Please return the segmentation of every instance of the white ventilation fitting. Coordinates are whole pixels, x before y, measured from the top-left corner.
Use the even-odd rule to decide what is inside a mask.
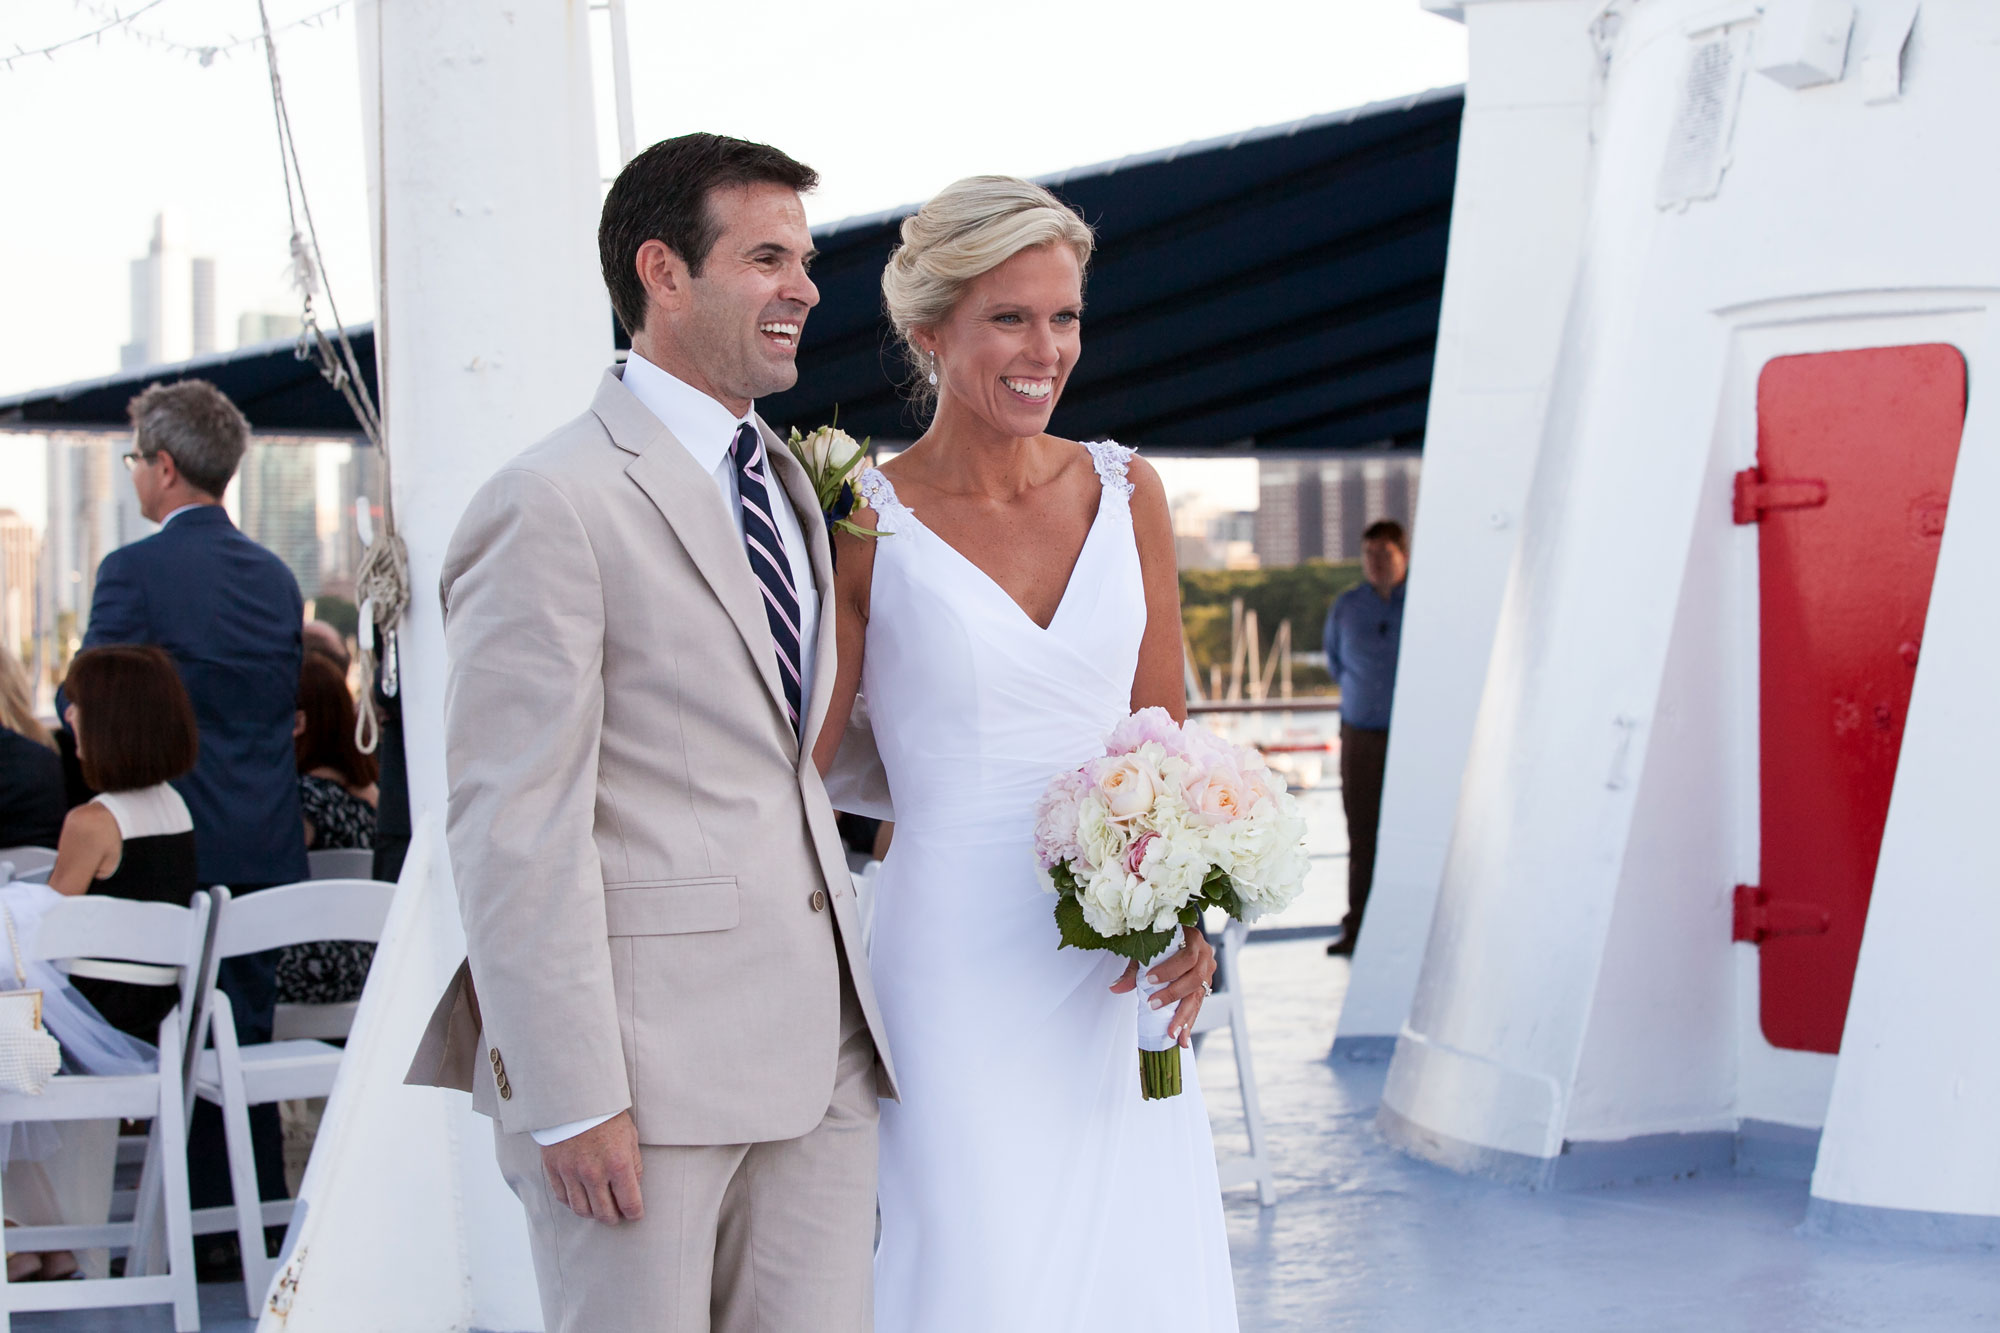
[[[1843,76],[1856,12],[1850,0],[1769,0],[1758,33],[1758,72],[1786,87],[1796,90],[1838,82]]]
[[[1749,24],[1700,31],[1692,37],[1679,105],[1668,136],[1656,200],[1660,208],[1683,208],[1695,201],[1714,198],[1729,162],[1729,150],[1749,49]]]
[[[1900,100],[1902,93],[1902,69],[1904,52],[1919,9],[1919,0],[1890,0],[1877,8],[1871,8],[1863,35],[1860,70],[1864,101],[1868,105],[1880,105]]]

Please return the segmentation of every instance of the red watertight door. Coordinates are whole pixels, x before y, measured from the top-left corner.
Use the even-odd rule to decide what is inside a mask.
[[[1737,937],[1761,943],[1761,1026],[1774,1046],[1833,1053],[1839,1048],[1916,669],[1965,412],[1967,374],[1961,354],[1949,345],[1921,345],[1788,357],[1766,363],[1758,388],[1758,467],[1737,477],[1737,522],[1759,524],[1761,652],[1761,883],[1737,890]]]

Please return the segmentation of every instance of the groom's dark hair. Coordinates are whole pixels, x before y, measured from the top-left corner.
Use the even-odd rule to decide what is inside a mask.
[[[685,261],[692,275],[699,276],[720,229],[707,203],[710,192],[718,188],[767,183],[785,185],[803,194],[818,185],[818,173],[772,146],[706,133],[693,133],[660,141],[633,158],[620,173],[604,201],[599,228],[600,263],[614,311],[629,336],[644,327],[647,295],[635,269],[638,249],[649,240],[660,240]]]

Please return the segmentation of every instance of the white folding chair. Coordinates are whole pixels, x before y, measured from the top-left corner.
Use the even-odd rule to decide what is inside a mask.
[[[1249,1156],[1227,1160],[1217,1164],[1222,1188],[1255,1183],[1261,1206],[1273,1206],[1277,1200],[1273,1169],[1267,1152],[1265,1131],[1255,1078],[1241,982],[1240,964],[1248,930],[1241,922],[1229,920],[1217,941],[1217,968],[1213,992],[1205,1002],[1193,1030],[1197,1050],[1204,1034],[1226,1027],[1230,1031],[1249,1146]]]
[[[54,850],[36,846],[18,846],[0,850],[0,883],[13,878],[45,883],[48,871],[53,867],[57,856]]]
[[[188,908],[95,895],[80,896],[47,909],[24,956],[68,962],[70,972],[146,984],[178,984],[180,1000],[159,1026],[157,1067],[150,1073],[114,1076],[56,1075],[40,1094],[0,1093],[0,1120],[12,1122],[123,1119],[150,1119],[153,1126],[132,1219],[104,1224],[23,1226],[7,1230],[8,1249],[27,1252],[103,1247],[127,1250],[125,1277],[0,1285],[0,1333],[7,1333],[12,1312],[171,1303],[176,1333],[200,1329],[186,1163],[185,1057],[190,1036],[199,1030],[216,969],[209,928],[216,901],[198,892]],[[154,1272],[158,1240],[153,1224],[164,1206],[165,1273]]]
[[[308,851],[309,880],[346,879],[372,880],[374,852],[366,848],[343,848]]]
[[[194,1234],[237,1231],[248,1313],[258,1317],[277,1262],[266,1257],[264,1227],[290,1223],[293,1200],[260,1200],[248,1116],[250,1106],[328,1095],[338,1070],[343,1051],[320,1040],[288,1039],[239,1047],[229,999],[219,991],[211,994],[208,1026],[213,1048],[199,1052],[193,1084],[196,1095],[222,1108],[234,1203],[227,1207],[202,1209],[193,1215]],[[221,959],[323,940],[379,941],[396,885],[364,879],[310,880],[262,890],[231,901],[218,926],[214,953]]]

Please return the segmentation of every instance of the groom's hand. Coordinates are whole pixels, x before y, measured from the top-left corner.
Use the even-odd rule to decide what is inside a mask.
[[[640,1184],[643,1167],[635,1125],[628,1110],[577,1136],[540,1149],[548,1185],[557,1200],[571,1208],[580,1217],[614,1225],[622,1221],[637,1221],[644,1215]]]
[[[1178,1004],[1168,1031],[1181,1046],[1190,1046],[1192,1030],[1216,971],[1214,948],[1199,930],[1190,930],[1184,947],[1149,971],[1148,980],[1168,983],[1151,998],[1155,1007]],[[1138,965],[1134,961],[1110,988],[1115,994],[1136,990]]]

